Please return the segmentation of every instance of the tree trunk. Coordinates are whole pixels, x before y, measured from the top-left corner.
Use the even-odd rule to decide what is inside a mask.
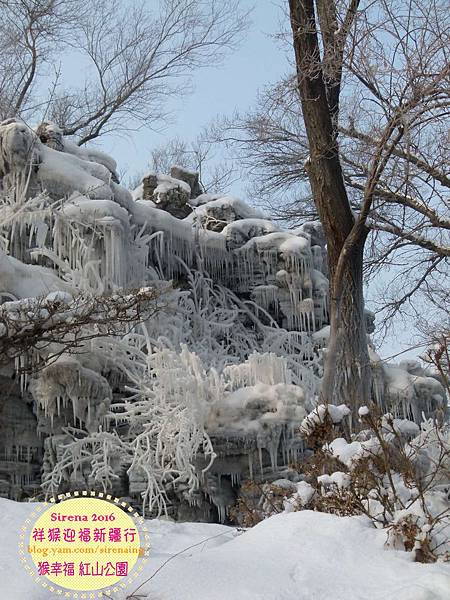
[[[333,124],[334,120],[327,95],[327,87],[324,81],[313,0],[289,0],[293,40],[296,59],[298,87],[301,100],[303,118],[309,143],[310,157],[306,166],[315,203],[326,236],[330,276],[330,316],[331,336],[325,363],[325,372],[321,391],[322,401],[337,404],[345,402],[351,406],[353,415],[356,416],[358,406],[368,403],[370,386],[370,370],[364,314],[362,276],[363,252],[367,231],[366,227],[360,227],[354,243],[348,248],[343,265],[338,269],[339,260],[346,241],[354,229],[355,221],[348,198],[340,162],[336,130]],[[334,86],[340,82],[331,82]]]
[[[334,404],[345,403],[352,409],[353,421],[357,418],[358,407],[365,404],[370,400],[371,378],[371,373],[365,322],[362,273],[364,244],[366,238],[362,238],[353,248],[345,263],[342,275],[339,281],[334,282],[330,274],[330,296],[336,299],[330,303],[330,335],[325,362],[321,394],[323,400]],[[336,287],[341,288],[338,293]]]

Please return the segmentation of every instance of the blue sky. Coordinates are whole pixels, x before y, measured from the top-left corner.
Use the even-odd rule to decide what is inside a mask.
[[[120,172],[125,174],[125,179],[146,170],[151,151],[171,138],[178,137],[188,142],[194,139],[202,129],[218,115],[232,114],[235,109],[244,110],[252,106],[256,98],[257,92],[265,85],[276,82],[290,69],[285,51],[270,35],[279,31],[283,15],[283,1],[261,0],[255,3],[250,0],[242,0],[243,6],[249,8],[254,7],[250,25],[238,50],[226,59],[221,65],[199,70],[192,77],[194,92],[188,96],[175,99],[172,106],[173,112],[170,123],[159,132],[144,130],[133,132],[127,138],[108,135],[100,141],[101,147],[115,158],[118,163]],[[412,322],[395,323],[395,333],[391,333],[378,350],[383,357],[388,357],[402,351],[415,344]],[[366,291],[366,300],[369,308],[373,308],[371,297],[389,276],[387,275]],[[245,198],[245,182],[236,182],[231,192]],[[399,357],[398,360],[416,357],[420,350],[413,350]]]
[[[279,22],[283,15],[280,7],[281,3],[270,0],[261,0],[256,3],[249,0],[242,0],[243,8],[253,8],[251,22],[238,50],[226,58],[222,65],[202,69],[194,73],[192,79],[194,90],[192,94],[177,99],[173,102],[171,122],[161,132],[145,131],[134,132],[129,139],[108,136],[100,143],[103,148],[115,157],[121,169],[130,174],[143,171],[147,167],[151,150],[161,145],[165,140],[177,137],[187,141],[194,140],[204,126],[208,125],[216,116],[230,114],[236,109],[244,110],[250,107],[254,101],[258,90],[268,83],[275,82],[288,70],[286,55],[269,35],[279,30]],[[243,193],[244,186],[237,186],[233,193]]]

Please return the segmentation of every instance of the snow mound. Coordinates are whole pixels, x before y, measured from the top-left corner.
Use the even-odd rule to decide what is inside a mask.
[[[147,523],[151,538],[150,558],[138,579],[125,591],[118,594],[116,600],[121,600],[156,571],[167,559],[194,544],[198,545],[175,557],[137,592],[144,598],[163,600],[330,600],[447,600],[450,587],[450,565],[441,563],[432,564],[412,563],[408,553],[384,549],[385,532],[373,528],[361,517],[341,517],[308,511],[276,515],[240,535],[235,529],[219,525],[180,523],[154,520]],[[53,597],[25,574],[16,551],[20,527],[36,505],[17,503],[1,499],[0,523],[5,541],[0,550],[3,569],[9,576],[3,578],[3,597],[18,600],[49,600]]]
[[[372,528],[361,519],[340,517],[308,511],[273,516],[252,529],[230,541],[228,536],[223,536],[223,545],[215,548],[206,547],[200,552],[175,559],[144,590],[155,593],[155,597],[177,600],[229,600],[234,597],[243,600],[388,600],[443,600],[448,597],[450,582],[450,567],[446,565],[425,565],[411,562],[406,553],[384,550],[385,533]]]

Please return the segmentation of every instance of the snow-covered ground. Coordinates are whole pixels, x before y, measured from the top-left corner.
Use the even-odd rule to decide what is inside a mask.
[[[139,583],[148,578],[171,556],[195,544],[199,544],[172,559],[138,593],[151,600],[448,600],[450,596],[450,563],[426,565],[412,562],[410,553],[383,549],[385,533],[374,529],[360,518],[344,518],[308,511],[273,516],[245,533],[220,525],[196,523],[175,523],[159,520],[148,521],[152,549],[143,574],[125,593],[113,600],[123,600]],[[32,512],[33,505],[0,499],[0,530],[2,534],[0,549],[0,596],[2,600],[47,600],[61,596],[52,595],[33,582],[20,564],[17,550],[19,530],[27,516]]]

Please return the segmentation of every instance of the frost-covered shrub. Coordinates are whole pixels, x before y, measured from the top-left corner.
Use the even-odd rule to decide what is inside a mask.
[[[296,456],[295,431],[311,406],[311,398],[299,385],[298,373],[307,381],[301,370],[301,355],[295,355],[296,343],[288,332],[278,328],[271,337],[252,309],[228,291],[200,274],[188,270],[183,290],[172,291],[172,303],[168,302],[139,328],[117,339],[99,338],[91,341],[91,350],[102,357],[127,383],[128,396],[110,402],[99,431],[87,434],[80,429],[68,429],[63,452],[45,468],[44,486],[51,493],[77,482],[89,488],[114,486],[112,474],[125,471],[129,481],[130,495],[141,497],[147,509],[157,513],[180,501],[202,507],[201,489],[217,508],[222,520],[235,497],[227,499],[224,486],[212,484],[217,475],[208,472],[215,455],[210,436],[225,443],[232,439],[248,453],[242,467],[230,463],[235,483],[240,480],[240,469],[252,469],[253,460],[262,469],[262,464],[257,457],[264,449],[271,458],[275,471],[279,448],[292,459]],[[107,465],[102,469],[90,469],[91,465]],[[71,477],[67,472],[71,463],[74,473]],[[252,319],[253,327],[246,325],[247,319]],[[111,437],[116,430],[121,435]]]
[[[420,429],[416,424],[404,419],[395,419],[390,414],[383,415],[374,407],[361,407],[359,413],[364,429],[350,438],[335,437],[332,415],[338,407],[330,407],[331,411],[319,408],[308,416],[301,428],[311,437],[318,436],[322,440],[327,431],[330,440],[316,451],[300,468],[305,481],[301,484],[311,492],[304,502],[296,502],[296,494],[287,500],[285,505],[288,510],[305,508],[342,515],[365,515],[370,518],[374,525],[387,530],[387,545],[415,552],[415,560],[425,562],[450,559],[450,425],[424,420]]]
[[[413,552],[415,561],[426,562],[450,559],[450,425],[437,423],[430,420],[423,422],[420,428],[413,422],[379,413],[375,407],[362,407],[359,412],[363,429],[350,437],[342,432],[345,428],[346,407],[318,405],[303,421],[301,430],[314,450],[306,460],[290,467],[289,479],[281,479],[265,486],[246,481],[232,514],[239,525],[251,526],[263,519],[284,510],[288,512],[306,509],[346,516],[365,515],[375,527],[386,529],[386,546]]]

